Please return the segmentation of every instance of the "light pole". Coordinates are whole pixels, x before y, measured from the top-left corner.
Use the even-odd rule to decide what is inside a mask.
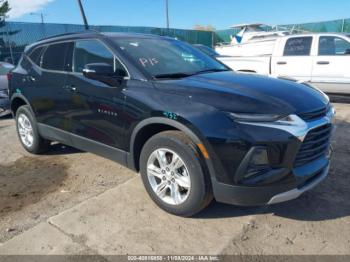
[[[167,29],[169,30],[170,25],[169,18],[169,5],[168,0],[165,0],[165,5],[166,11],[165,9],[166,13],[166,21]]]
[[[41,23],[44,24],[44,15],[41,11],[41,13],[32,13],[34,12],[30,13],[30,15],[40,16],[41,20]]]

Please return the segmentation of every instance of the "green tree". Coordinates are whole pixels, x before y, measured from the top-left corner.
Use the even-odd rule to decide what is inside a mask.
[[[206,25],[200,25],[198,24],[193,27],[194,30],[205,31],[210,31],[212,32],[216,30],[215,27],[211,26],[213,25],[208,25],[204,26]]]
[[[7,14],[11,9],[7,0],[0,0],[0,16],[1,20],[4,20],[6,18]]]
[[[9,32],[6,30],[4,30],[6,24],[5,20],[7,17],[8,12],[11,10],[10,6],[7,0],[0,0],[0,61],[3,61],[5,57],[13,63],[14,63],[13,53],[12,52],[12,48],[8,42],[8,39],[7,42],[4,38],[17,33],[19,31],[13,32]],[[10,52],[7,51],[10,50]]]

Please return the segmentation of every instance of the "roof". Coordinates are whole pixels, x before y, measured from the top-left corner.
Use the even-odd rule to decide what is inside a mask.
[[[307,36],[313,36],[326,35],[324,36],[331,35],[348,36],[349,36],[349,33],[332,32],[309,32],[311,33],[304,32],[306,33],[291,34],[283,37],[290,37]]]
[[[119,38],[117,37],[124,38],[132,37],[143,38],[157,38],[172,39],[169,37],[161,36],[149,34],[136,33],[124,32],[100,32],[92,30],[89,30],[81,32],[64,34],[51,37],[40,40],[26,47],[26,51],[27,50],[35,46],[42,44],[47,44],[49,43],[62,41],[78,39],[83,39],[89,37],[112,37]]]

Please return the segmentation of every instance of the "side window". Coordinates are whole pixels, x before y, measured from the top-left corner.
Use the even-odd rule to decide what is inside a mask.
[[[96,40],[85,40],[76,42],[74,53],[74,72],[83,72],[85,65],[92,63],[105,63],[114,66],[114,56],[103,44]]]
[[[291,38],[287,40],[284,51],[284,56],[309,56],[310,54],[312,42],[312,37],[294,37],[296,38]]]
[[[325,56],[346,55],[350,55],[350,43],[347,41],[341,38],[332,36],[321,36],[319,40],[319,56]]]
[[[71,43],[58,43],[60,44],[55,44],[49,45],[44,53],[42,60],[42,68],[50,70],[60,71],[64,71],[65,67],[65,59],[66,53],[70,44]]]
[[[30,53],[29,58],[36,64],[40,66],[40,61],[41,55],[43,51],[44,47],[38,47],[36,48]]]

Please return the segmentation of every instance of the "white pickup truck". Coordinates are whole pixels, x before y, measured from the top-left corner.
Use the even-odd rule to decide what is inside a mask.
[[[308,82],[324,91],[328,93],[335,93],[350,94],[350,35],[334,33],[317,33],[313,34],[292,35],[278,38],[276,41],[271,55],[258,56],[226,57],[216,57],[235,71],[256,73],[266,75],[271,75],[277,77],[286,77],[301,81]]]

